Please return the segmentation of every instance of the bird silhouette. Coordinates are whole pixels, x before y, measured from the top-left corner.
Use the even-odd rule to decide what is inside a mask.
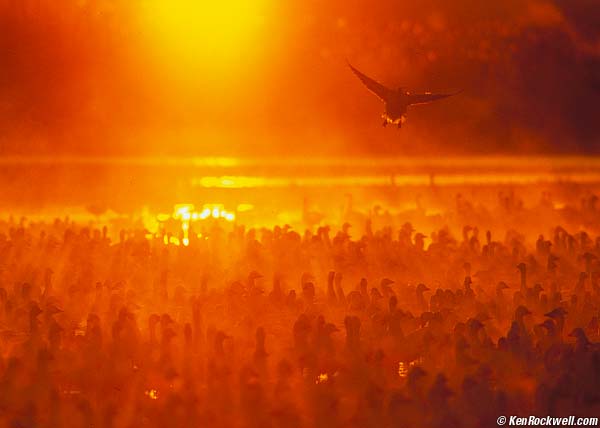
[[[384,120],[383,127],[390,123],[395,124],[400,128],[405,120],[407,111],[410,106],[416,105],[425,104],[455,95],[461,91],[448,94],[427,92],[423,93],[414,93],[407,91],[403,88],[392,89],[387,87],[367,76],[348,63],[349,67],[362,83],[384,103],[385,110],[382,116]]]

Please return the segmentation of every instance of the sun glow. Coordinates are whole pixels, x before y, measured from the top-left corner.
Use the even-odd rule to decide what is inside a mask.
[[[258,43],[264,26],[267,0],[233,0],[226,2],[213,2],[198,0],[147,0],[142,5],[145,25],[158,49],[157,54],[168,54],[177,63],[186,67],[217,69],[221,69],[241,64],[256,54],[256,48],[262,44]]]

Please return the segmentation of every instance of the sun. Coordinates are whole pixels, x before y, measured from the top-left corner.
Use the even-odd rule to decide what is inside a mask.
[[[213,70],[218,71],[248,63],[260,50],[264,27],[266,11],[266,0],[232,0],[226,1],[186,0],[144,0],[141,5],[145,29],[151,38],[150,47],[156,55],[162,55],[166,61],[170,61],[184,68]]]

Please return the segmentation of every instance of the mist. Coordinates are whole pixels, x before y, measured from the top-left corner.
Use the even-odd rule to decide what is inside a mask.
[[[598,153],[600,130],[595,107],[600,91],[600,36],[596,23],[600,17],[600,4],[591,0],[551,1],[516,0],[486,3],[467,0],[411,2],[383,1],[373,5],[355,1],[265,3],[257,12],[256,36],[238,51],[233,47],[210,63],[220,45],[195,44],[185,55],[159,41],[160,32],[143,21],[141,1],[5,1],[0,1],[0,101],[0,154],[35,155],[238,155],[242,156],[301,155],[378,155],[528,153]],[[384,106],[357,81],[346,65],[346,60],[382,83],[417,90],[465,90],[461,95],[435,104],[410,109],[406,126],[400,131],[382,128],[379,117]],[[223,35],[211,28],[193,36],[206,40]],[[238,22],[224,15],[223,27]],[[178,39],[170,38],[168,44],[177,45]]]

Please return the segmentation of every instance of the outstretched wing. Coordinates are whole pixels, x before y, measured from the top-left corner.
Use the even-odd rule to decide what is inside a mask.
[[[348,65],[354,73],[371,92],[378,96],[381,100],[386,101],[389,97],[392,92],[390,89],[381,84],[365,75],[348,63]]]
[[[424,104],[428,103],[455,95],[457,95],[461,91],[453,93],[447,94],[434,94],[429,92],[417,94],[408,94],[408,103],[411,105],[420,104]]]

